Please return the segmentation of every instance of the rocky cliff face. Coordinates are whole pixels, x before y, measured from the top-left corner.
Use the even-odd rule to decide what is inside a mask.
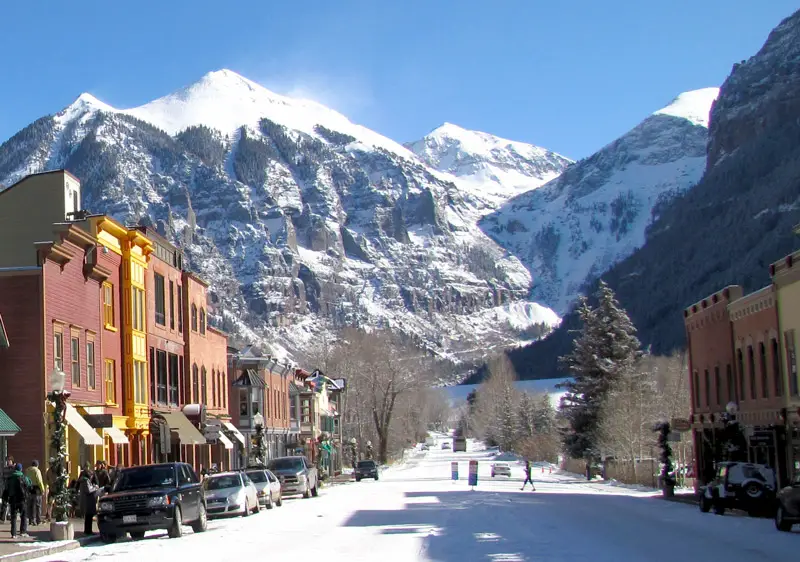
[[[685,346],[682,309],[730,283],[742,284],[748,293],[769,283],[769,264],[796,250],[798,243],[792,227],[800,222],[800,103],[796,94],[800,91],[800,10],[775,28],[758,54],[733,68],[713,107],[709,129],[708,164],[699,184],[664,205],[647,231],[646,243],[603,275],[635,323],[642,343],[656,353],[666,353]],[[512,352],[512,359],[525,377],[542,378],[558,375],[557,357],[568,351],[579,322],[574,314],[568,314],[561,327],[545,340]]]
[[[531,298],[563,314],[586,285],[644,244],[646,229],[668,201],[695,185],[704,171],[709,111],[718,91],[715,87],[682,94],[669,105],[650,116],[629,132],[591,156],[569,167],[559,176],[540,188],[528,191],[508,201],[480,221],[481,228],[503,247],[522,260],[534,276]]]
[[[85,209],[108,213],[128,223],[152,224],[186,251],[190,266],[211,281],[212,319],[240,339],[268,344],[276,355],[301,352],[322,328],[346,325],[389,327],[434,351],[456,357],[529,338],[532,326],[558,321],[551,312],[524,303],[531,277],[522,264],[474,228],[475,205],[460,190],[454,177],[431,168],[407,149],[317,104],[281,97],[231,72],[219,71],[176,93],[135,109],[117,110],[85,94],[60,113],[40,119],[0,146],[0,184],[8,186],[31,172],[65,167],[82,180]]]

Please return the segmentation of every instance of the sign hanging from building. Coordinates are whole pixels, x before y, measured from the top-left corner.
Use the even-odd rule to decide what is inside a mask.
[[[681,432],[686,432],[691,430],[691,424],[688,419],[680,418],[675,418],[670,421],[671,430]]]

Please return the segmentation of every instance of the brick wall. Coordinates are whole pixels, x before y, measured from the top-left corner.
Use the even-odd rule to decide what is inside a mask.
[[[45,427],[43,417],[45,402],[45,374],[42,359],[42,281],[41,270],[12,276],[0,272],[0,310],[9,338],[10,348],[0,350],[0,407],[21,427],[21,432],[7,440],[9,453],[26,466],[33,458],[45,463]]]

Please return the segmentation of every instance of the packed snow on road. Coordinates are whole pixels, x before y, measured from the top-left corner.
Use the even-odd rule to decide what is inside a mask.
[[[381,471],[380,479],[325,487],[318,498],[286,500],[281,507],[245,518],[213,520],[206,533],[193,534],[189,528],[181,539],[169,539],[164,532],[153,532],[140,542],[127,539],[109,545],[98,543],[40,560],[72,562],[107,558],[118,562],[177,559],[222,562],[260,559],[282,560],[371,561],[511,561],[674,562],[678,560],[723,560],[727,562],[796,559],[800,542],[800,533],[777,533],[771,520],[700,513],[695,505],[662,501],[656,491],[589,482],[543,463],[534,465],[535,492],[520,490],[524,476],[524,466],[510,459],[511,477],[490,477],[493,452],[470,440],[467,453],[442,449],[440,438],[428,450],[409,451],[404,462]],[[473,491],[467,483],[469,460],[479,460],[479,482]],[[458,461],[459,481],[451,481],[451,462]]]

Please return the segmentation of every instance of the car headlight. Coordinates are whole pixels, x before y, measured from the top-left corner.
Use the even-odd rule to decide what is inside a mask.
[[[168,496],[158,496],[156,497],[152,497],[148,499],[148,507],[154,507],[165,506],[170,504],[170,500]]]
[[[106,502],[100,502],[99,505],[99,511],[104,512],[110,512],[114,510],[114,507],[113,502],[109,501],[104,501]]]
[[[230,504],[242,504],[243,502],[244,491],[242,490],[232,494],[227,497],[227,502]]]
[[[306,479],[307,478],[305,474],[299,474],[298,473],[297,478],[299,482],[304,482]]]

